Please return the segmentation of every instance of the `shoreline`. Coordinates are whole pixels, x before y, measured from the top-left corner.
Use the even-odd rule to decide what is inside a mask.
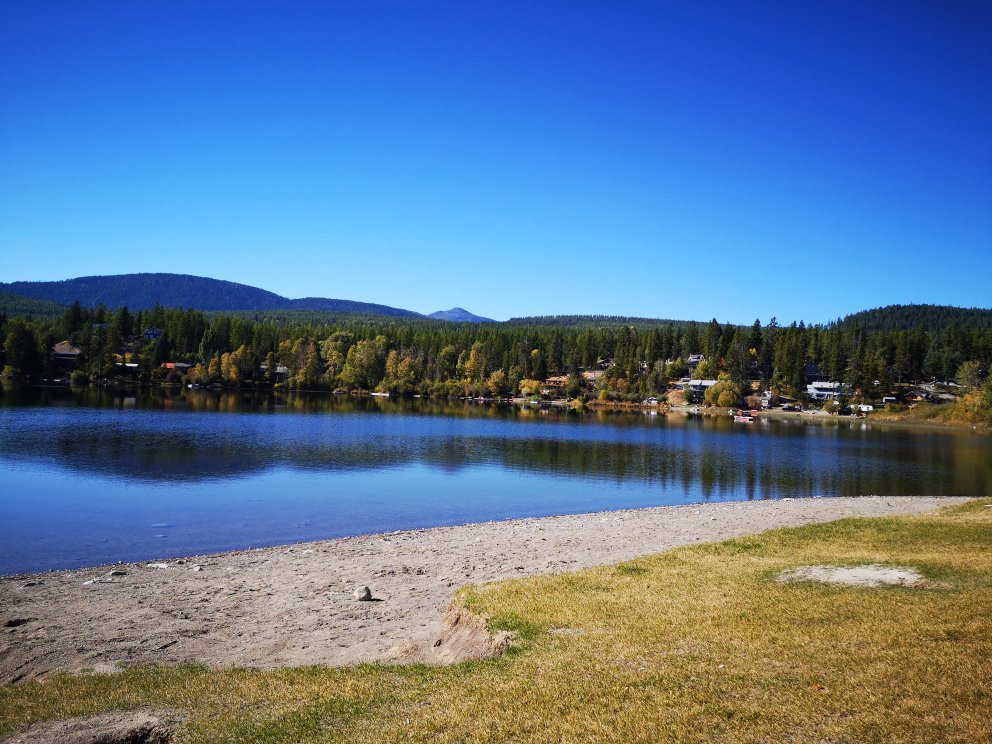
[[[696,504],[510,520],[359,536],[182,558],[0,577],[0,685],[38,679],[57,673],[110,672],[136,665],[198,663],[213,667],[277,667],[319,664],[342,666],[370,662],[453,662],[479,655],[472,645],[437,645],[446,635],[445,615],[459,587],[513,578],[573,571],[592,566],[616,563],[678,547],[841,518],[914,514],[969,500],[961,497],[905,497],[838,497]],[[353,589],[368,585],[376,601],[356,601]]]
[[[196,391],[217,393],[230,392],[276,395],[302,394],[366,399],[380,396],[388,401],[421,399],[433,402],[467,403],[480,406],[516,408],[527,410],[549,410],[668,415],[693,415],[719,418],[733,414],[734,408],[661,402],[654,404],[631,402],[591,400],[577,403],[570,399],[546,399],[534,400],[519,397],[497,398],[483,398],[467,396],[440,396],[374,393],[366,391],[351,391],[344,393],[320,389],[301,389],[225,386],[199,386]],[[902,429],[963,432],[982,434],[992,434],[992,424],[954,420],[948,421],[916,418],[908,416],[877,411],[869,415],[835,416],[818,409],[798,411],[786,411],[777,408],[760,410],[757,417],[771,420],[795,420],[803,422],[859,422],[889,425]],[[44,390],[66,390],[78,392],[87,388],[128,390],[139,389],[187,390],[184,384],[154,382],[146,385],[116,381],[105,384],[91,383],[86,386],[57,385],[36,383],[26,384],[22,387]]]

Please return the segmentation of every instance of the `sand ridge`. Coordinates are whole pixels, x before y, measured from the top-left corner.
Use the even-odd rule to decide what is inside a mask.
[[[562,572],[618,562],[680,546],[852,516],[881,516],[919,513],[966,499],[923,497],[861,497],[714,503],[514,520],[355,537],[173,560],[163,560],[0,578],[0,684],[32,680],[57,672],[110,671],[133,665],[196,662],[214,667],[239,666],[268,668],[314,664],[343,665],[375,661],[428,660],[445,632],[444,616],[458,587],[510,578]],[[364,584],[371,587],[375,601],[356,601],[353,591]],[[437,660],[459,660],[457,652]]]

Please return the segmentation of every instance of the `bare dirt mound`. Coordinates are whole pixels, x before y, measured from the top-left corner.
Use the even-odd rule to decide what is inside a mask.
[[[5,740],[4,744],[24,743],[39,744],[169,744],[172,740],[177,719],[172,714],[142,710],[111,711],[93,715],[37,723],[28,729]]]
[[[783,572],[776,578],[780,582],[810,581],[868,587],[891,586],[923,587],[928,585],[924,577],[912,568],[886,566],[875,564],[856,566],[831,566],[819,565],[800,567]]]
[[[443,619],[438,637],[430,646],[411,646],[401,652],[402,661],[412,663],[450,664],[499,656],[503,654],[512,642],[514,637],[512,633],[505,631],[492,632],[487,628],[486,621],[460,606],[453,606],[448,609]]]

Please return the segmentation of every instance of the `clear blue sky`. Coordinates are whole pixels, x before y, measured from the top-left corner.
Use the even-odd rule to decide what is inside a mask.
[[[525,314],[602,313],[749,322],[756,317],[823,321],[867,307],[906,301],[992,306],[992,2],[643,2],[484,3],[10,2],[0,5],[0,281],[146,271],[176,271],[241,281],[294,297],[316,295],[385,303],[425,312],[457,305],[499,319]]]

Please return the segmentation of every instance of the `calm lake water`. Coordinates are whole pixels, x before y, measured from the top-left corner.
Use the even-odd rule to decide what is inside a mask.
[[[4,391],[0,401],[0,574],[184,555],[366,533],[518,517],[709,501],[844,495],[989,495],[992,491],[992,438],[968,433],[904,430],[856,421],[809,424],[774,420],[745,426],[724,418],[534,411],[422,400],[307,396],[280,397],[226,392],[157,390],[149,392],[34,390]]]

